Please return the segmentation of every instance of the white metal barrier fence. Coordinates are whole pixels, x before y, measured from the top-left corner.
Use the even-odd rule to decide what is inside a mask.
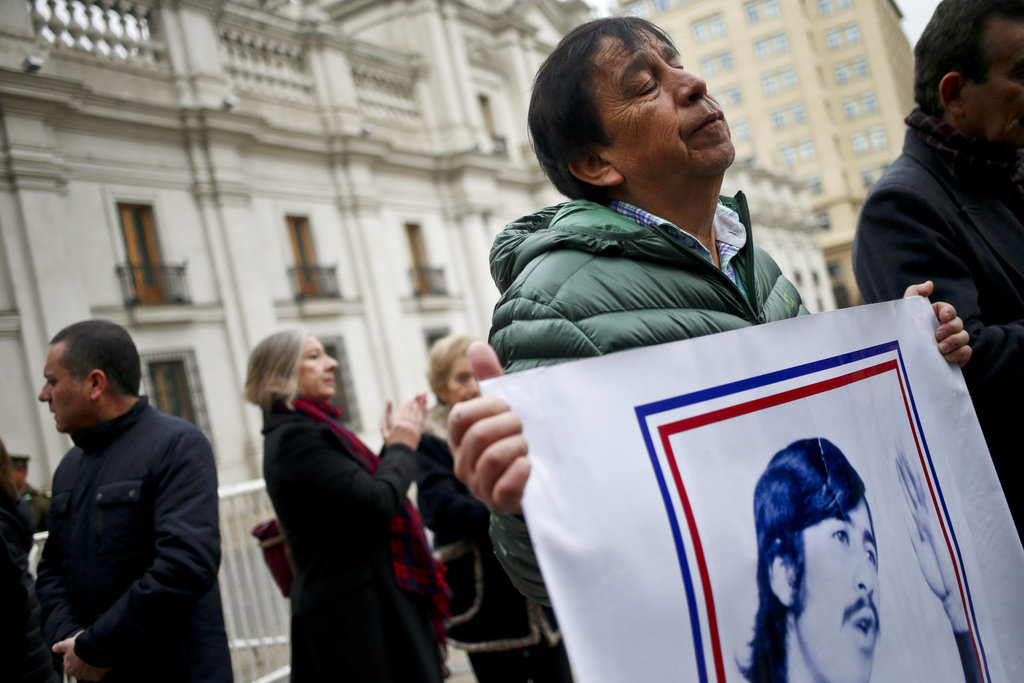
[[[219,488],[220,527],[222,542],[222,560],[219,577],[226,629],[230,647],[235,681],[263,683],[286,680],[290,673],[290,609],[288,601],[282,596],[265,563],[257,541],[251,534],[252,528],[274,514],[262,479]],[[35,534],[30,566],[33,574],[47,534]]]

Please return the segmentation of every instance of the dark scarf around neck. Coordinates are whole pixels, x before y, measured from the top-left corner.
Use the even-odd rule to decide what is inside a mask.
[[[938,153],[949,165],[955,177],[969,186],[986,189],[990,193],[1009,200],[1011,209],[1019,215],[1024,203],[1024,152],[972,137],[954,128],[940,118],[926,114],[920,107],[916,107],[904,121],[923,142]]]

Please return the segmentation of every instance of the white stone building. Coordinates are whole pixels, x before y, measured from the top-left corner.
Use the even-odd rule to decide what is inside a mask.
[[[145,392],[163,409],[190,417],[212,438],[223,484],[260,476],[260,415],[240,398],[248,351],[265,335],[286,327],[306,327],[326,341],[342,362],[339,400],[354,427],[373,445],[384,404],[425,390],[425,351],[431,338],[451,331],[486,336],[496,295],[486,259],[492,238],[508,220],[559,200],[530,154],[524,123],[532,73],[562,35],[589,15],[579,0],[346,0],[292,5],[231,0],[0,0],[0,376],[6,389],[0,432],[10,451],[32,455],[30,481],[44,487],[70,440],[56,432],[46,407],[36,401],[48,339],[66,324],[93,316],[110,319],[129,328],[143,356]],[[827,280],[819,249],[803,235],[813,222],[806,201],[791,183],[752,168],[729,173],[750,194],[759,240],[807,290],[815,276]],[[807,297],[812,309],[832,306],[816,292]]]

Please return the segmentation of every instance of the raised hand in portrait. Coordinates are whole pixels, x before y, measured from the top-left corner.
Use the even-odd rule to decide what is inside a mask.
[[[908,529],[925,581],[942,603],[955,633],[964,633],[968,631],[968,624],[959,592],[955,570],[939,526],[937,515],[919,475],[907,460],[902,451],[898,451],[895,461],[909,514]]]

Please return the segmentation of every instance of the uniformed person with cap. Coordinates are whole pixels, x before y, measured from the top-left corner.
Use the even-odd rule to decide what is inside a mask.
[[[43,493],[26,482],[29,456],[25,455],[11,455],[11,478],[19,497],[27,502],[32,512],[34,520],[34,532],[48,531],[47,517],[50,505],[50,497],[48,493]]]

